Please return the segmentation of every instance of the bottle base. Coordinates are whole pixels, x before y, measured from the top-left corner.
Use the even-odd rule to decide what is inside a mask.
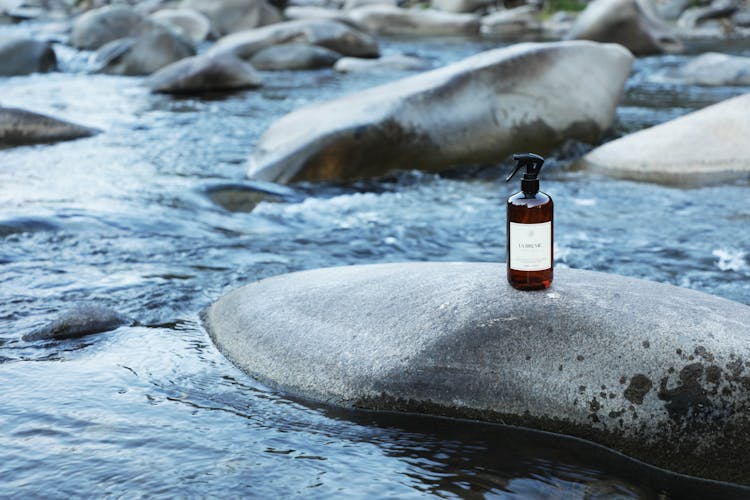
[[[549,288],[552,282],[552,269],[541,271],[518,271],[509,269],[507,275],[508,282],[513,288],[524,291],[541,290]]]

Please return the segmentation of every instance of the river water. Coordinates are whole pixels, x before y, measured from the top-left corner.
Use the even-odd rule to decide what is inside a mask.
[[[271,122],[299,106],[401,77],[406,74],[339,75],[329,71],[267,73],[263,89],[201,98],[150,95],[139,79],[86,74],[88,56],[57,45],[64,72],[0,79],[0,103],[48,113],[102,129],[102,133],[86,140],[0,150],[0,496],[252,497],[409,497],[430,494],[447,497],[552,498],[667,498],[719,487],[655,471],[597,447],[540,434],[469,422],[342,411],[290,400],[248,378],[216,352],[198,321],[199,312],[224,292],[261,278],[291,271],[337,265],[401,261],[504,261],[504,200],[513,188],[500,182],[508,160],[494,167],[437,175],[408,172],[380,180],[347,184],[302,184],[284,202],[271,197],[249,212],[216,204],[207,193],[219,185],[242,185],[252,145]],[[671,283],[750,304],[750,182],[688,190],[598,177],[569,167],[588,146],[569,143],[550,158],[542,183],[556,201],[556,265],[603,271]],[[746,88],[701,88],[666,82],[655,76],[661,69],[693,58],[693,54],[638,59],[609,138],[649,126],[750,90]],[[23,342],[20,337],[81,301],[108,305],[138,322],[101,335],[61,342]],[[490,41],[446,39],[413,41],[393,39],[381,42],[384,52],[405,52],[427,57],[435,67],[498,45]],[[741,45],[722,44],[720,51],[750,55]]]

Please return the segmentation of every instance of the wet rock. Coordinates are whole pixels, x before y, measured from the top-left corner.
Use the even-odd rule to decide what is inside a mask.
[[[574,24],[577,18],[577,14],[572,12],[558,11],[548,18],[542,21],[541,28],[542,32],[541,37],[548,39],[558,39],[563,38],[566,33],[568,33]]]
[[[358,24],[377,34],[386,35],[442,36],[447,35],[470,35],[479,33],[479,16],[472,14],[458,14],[428,9],[406,9],[385,5],[373,5],[350,10],[350,17]]]
[[[339,72],[372,72],[395,71],[421,71],[429,68],[430,64],[424,60],[416,57],[399,54],[392,54],[375,59],[361,58],[352,58],[348,57],[339,59],[334,66],[334,69]]]
[[[249,178],[286,183],[297,180],[346,179],[380,176],[394,169],[420,169],[433,171],[460,166],[495,162],[514,151],[523,150],[546,151],[570,138],[593,142],[611,123],[623,84],[630,71],[632,56],[620,46],[578,41],[543,44],[519,44],[478,54],[458,63],[329,101],[301,108],[279,119],[262,135],[250,159]]]
[[[224,54],[195,56],[182,59],[161,69],[149,77],[144,83],[152,92],[165,93],[193,93],[254,88],[262,85],[262,80],[260,76],[251,65],[229,53]]]
[[[133,38],[124,38],[108,43],[97,51],[96,60],[100,67],[99,71],[103,73],[121,75],[148,75],[170,64],[195,54],[195,50],[191,43],[173,31],[164,28]]]
[[[516,37],[540,31],[541,27],[541,23],[537,18],[538,9],[532,5],[526,5],[515,8],[497,11],[482,18],[480,32],[485,35],[492,35],[502,37]]]
[[[566,39],[584,39],[604,42],[619,43],[635,54],[642,55],[666,52],[676,52],[682,50],[682,44],[669,26],[659,19],[650,11],[650,7],[642,0],[593,0],[580,15],[571,29],[566,35]]]
[[[191,9],[162,9],[152,14],[151,19],[165,24],[181,35],[189,39],[196,44],[206,40],[210,32],[211,28],[210,22],[206,16],[195,10]]]
[[[209,53],[226,52],[231,52],[243,59],[248,60],[256,53],[262,49],[274,45],[293,42],[304,43],[324,47],[344,55],[359,57],[375,57],[379,54],[377,42],[372,36],[360,32],[345,24],[330,20],[322,19],[307,19],[286,22],[237,33],[222,38],[208,51]]]
[[[15,108],[0,107],[0,148],[41,143],[50,143],[92,136],[99,132],[97,129],[83,126],[26,110]]]
[[[412,411],[492,421],[561,433],[591,440],[658,466],[701,477],[750,483],[745,453],[750,443],[750,387],[743,382],[750,371],[750,306],[669,285],[583,270],[558,269],[551,290],[520,293],[506,284],[502,263],[402,263],[320,269],[270,278],[228,293],[203,312],[203,322],[220,351],[248,374],[277,389],[300,398],[353,408]],[[707,377],[709,364],[718,368],[719,378]],[[697,355],[696,351],[713,355],[712,363]]]
[[[678,19],[683,12],[692,4],[691,0],[663,0],[655,2],[655,8],[658,16],[662,19],[673,21]]]
[[[699,186],[750,178],[750,140],[750,119],[750,93],[722,102],[659,125],[626,136],[598,147],[583,157],[581,165],[595,172],[622,178],[684,186]]]
[[[432,0],[431,5],[432,8],[437,10],[455,13],[470,13],[485,8],[494,4],[494,0]]]
[[[54,71],[57,67],[57,61],[54,50],[49,42],[44,42],[22,37],[2,37],[0,41],[0,76],[7,76],[24,75]]]
[[[720,53],[709,52],[701,55],[686,64],[667,74],[668,78],[695,85],[716,86],[743,85],[750,85],[750,57],[733,56]]]
[[[302,43],[287,43],[268,47],[259,51],[250,59],[250,63],[259,70],[298,70],[315,69],[331,67],[342,56],[338,53],[326,48]]]
[[[204,192],[211,201],[225,209],[232,212],[250,212],[261,202],[299,202],[304,198],[300,193],[286,186],[265,182],[246,181],[241,183],[221,183],[205,187]]]
[[[732,0],[716,0],[709,5],[702,7],[695,7],[685,10],[677,21],[677,26],[681,29],[681,33],[685,36],[711,38],[719,38],[723,37],[731,31],[731,26],[728,19],[738,10],[737,3]]]
[[[23,336],[23,341],[52,340],[63,340],[81,337],[113,330],[123,325],[132,324],[129,319],[108,307],[93,303],[79,304],[72,309],[63,313],[55,320],[38,328],[32,332]]]
[[[136,35],[140,33],[146,18],[129,6],[119,5],[113,5],[87,11],[77,18],[73,24],[70,40],[71,44],[79,49],[94,50],[98,49],[104,45],[115,40]]]
[[[731,19],[733,23],[737,26],[746,28],[750,28],[750,6],[739,10],[733,14]]]
[[[189,8],[199,11],[209,18],[214,29],[219,35],[225,35],[277,23],[283,21],[279,10],[264,0],[184,0],[180,5],[184,8]]]
[[[0,237],[4,237],[9,235],[23,233],[48,232],[58,231],[61,227],[47,218],[37,217],[15,217],[12,218],[0,220]]]

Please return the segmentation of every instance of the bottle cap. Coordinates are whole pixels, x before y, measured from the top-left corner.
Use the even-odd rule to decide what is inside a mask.
[[[516,161],[516,165],[512,173],[504,180],[507,182],[519,171],[521,167],[525,166],[526,170],[521,181],[521,190],[526,194],[535,195],[539,190],[539,182],[538,177],[544,162],[544,158],[534,153],[524,153],[520,154],[514,154],[512,158]]]

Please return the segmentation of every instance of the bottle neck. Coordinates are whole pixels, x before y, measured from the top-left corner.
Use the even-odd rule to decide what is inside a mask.
[[[532,196],[539,192],[539,179],[521,179],[521,191],[526,195]]]

